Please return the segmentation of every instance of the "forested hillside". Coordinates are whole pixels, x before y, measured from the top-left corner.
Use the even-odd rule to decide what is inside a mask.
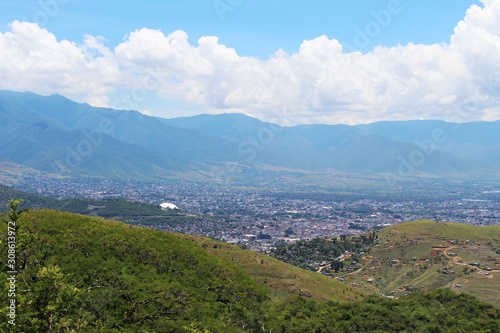
[[[38,210],[25,215],[19,222],[17,257],[18,269],[18,317],[15,332],[50,332],[67,330],[107,332],[179,332],[202,321],[203,326],[215,332],[220,331],[225,325],[231,327],[254,327],[264,314],[260,304],[268,299],[268,292],[249,277],[233,263],[222,260],[189,242],[169,233],[135,227],[118,222],[49,210]],[[2,227],[2,253],[7,253],[5,238],[6,228],[5,223]],[[1,296],[1,303],[6,304],[7,293],[4,286]],[[8,331],[6,321],[2,320],[0,331]],[[2,307],[2,318],[5,318],[5,307]],[[1,280],[6,281],[4,272]]]
[[[0,185],[0,202],[6,202],[11,198],[24,198],[23,207],[36,209],[47,208],[86,215],[104,217],[110,219],[118,220],[132,224],[150,225],[155,224],[158,226],[165,225],[176,225],[193,223],[194,217],[185,216],[178,210],[162,210],[160,206],[156,205],[138,202],[133,202],[123,199],[107,199],[99,200],[84,198],[78,198],[59,200],[13,189],[1,184]],[[7,207],[0,204],[0,212],[6,211]]]
[[[36,210],[23,214],[15,227],[17,259],[16,292],[17,312],[16,325],[12,326],[5,320],[0,321],[0,330],[6,332],[216,332],[334,332],[498,332],[500,328],[500,311],[491,305],[480,303],[475,297],[464,294],[457,295],[446,290],[439,290],[428,293],[417,293],[399,300],[385,300],[376,296],[367,296],[357,302],[337,302],[302,296],[280,294],[282,299],[274,297],[266,278],[272,279],[272,271],[260,270],[260,278],[248,276],[247,270],[254,266],[217,257],[214,253],[231,253],[230,249],[218,248],[211,254],[207,247],[219,244],[188,236],[141,228],[114,221],[51,210]],[[6,318],[8,300],[8,284],[3,284],[0,299],[2,318]],[[7,223],[2,223],[0,230],[0,253],[7,253]],[[6,281],[10,268],[0,273],[0,278]],[[340,290],[329,289],[324,293],[339,293]],[[238,254],[238,260],[244,261],[246,257]],[[12,220],[12,212],[5,220]]]

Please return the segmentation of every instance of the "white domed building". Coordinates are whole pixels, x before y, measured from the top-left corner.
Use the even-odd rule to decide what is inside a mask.
[[[169,203],[164,203],[160,204],[160,207],[164,210],[170,210],[179,209],[175,204]]]

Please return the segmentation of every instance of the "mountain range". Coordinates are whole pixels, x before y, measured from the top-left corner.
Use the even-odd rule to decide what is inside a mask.
[[[218,171],[235,165],[250,174],[263,170],[305,172],[310,173],[335,172],[348,174],[389,175],[396,177],[438,177],[500,174],[500,121],[492,122],[452,123],[432,120],[398,121],[387,121],[355,126],[339,125],[302,125],[286,127],[266,122],[241,114],[202,115],[170,119],[147,116],[136,111],[93,107],[87,104],[76,103],[60,95],[43,96],[28,92],[0,91],[0,159],[48,172],[67,175],[104,177],[108,178],[209,180]]]

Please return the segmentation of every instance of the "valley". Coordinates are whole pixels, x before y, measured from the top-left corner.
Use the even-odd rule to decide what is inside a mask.
[[[55,280],[61,288],[53,291],[70,309],[57,321],[60,329],[72,330],[121,332],[168,327],[173,331],[242,331],[304,332],[321,331],[325,327],[336,327],[341,331],[399,331],[406,326],[419,330],[446,325],[451,329],[487,327],[493,331],[500,326],[498,313],[500,258],[500,176],[496,159],[499,122],[456,125],[437,121],[383,122],[365,125],[305,125],[282,127],[240,114],[205,115],[172,119],[150,117],[137,112],[98,108],[73,102],[59,95],[43,96],[34,94],[0,91],[0,139],[5,140],[0,150],[0,200],[23,199],[23,208],[31,209],[21,224],[24,240],[20,248],[21,276],[28,294],[19,298],[20,318],[30,332],[46,331],[47,315],[60,306],[52,296],[43,294],[44,285]],[[445,307],[465,320],[455,324],[448,311],[434,311]],[[348,320],[359,312],[372,318],[357,318],[361,326]],[[392,313],[390,322],[377,320],[382,312]],[[48,308],[30,306],[44,299]],[[482,132],[480,139],[470,133]]]
[[[33,333],[500,333],[500,54],[500,0],[428,1],[186,1],[97,1],[30,0],[0,2],[0,267],[0,332]]]

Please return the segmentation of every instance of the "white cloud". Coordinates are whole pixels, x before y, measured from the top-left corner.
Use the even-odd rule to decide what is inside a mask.
[[[39,28],[38,24],[15,21],[10,26],[10,32],[0,33],[0,85],[1,89],[25,90],[43,94],[59,93],[68,97],[89,102],[95,105],[104,105],[108,103],[108,99],[106,95],[114,89],[114,85],[118,82],[119,70],[118,64],[114,61],[112,52],[101,44],[101,39],[90,36],[86,36],[83,44],[79,45],[65,40],[57,41],[55,36],[44,29]]]
[[[95,104],[107,103],[106,94],[125,85],[132,97],[151,90],[162,98],[204,106],[207,111],[215,113],[238,110],[265,120],[298,123],[322,122],[333,123],[356,123],[391,119],[440,118],[459,120],[500,119],[500,0],[483,0],[484,8],[474,5],[468,11],[463,21],[458,23],[449,43],[426,45],[411,44],[389,48],[377,47],[370,53],[344,53],[342,45],[336,40],[323,36],[303,42],[297,53],[289,55],[281,50],[267,60],[239,56],[235,50],[219,43],[217,37],[201,37],[196,45],[191,44],[185,31],[176,31],[166,35],[158,30],[143,29],[133,32],[113,50],[108,49],[100,38],[87,36],[81,45],[64,41],[57,42],[55,36],[33,24],[14,22],[10,31],[0,35],[0,73],[0,87],[6,89],[21,89],[44,93],[56,92]],[[31,30],[29,43],[23,42],[27,29]]]
[[[443,105],[447,105],[455,103],[457,99],[457,96],[455,95],[451,95],[441,98],[441,100],[439,102],[439,104]]]

